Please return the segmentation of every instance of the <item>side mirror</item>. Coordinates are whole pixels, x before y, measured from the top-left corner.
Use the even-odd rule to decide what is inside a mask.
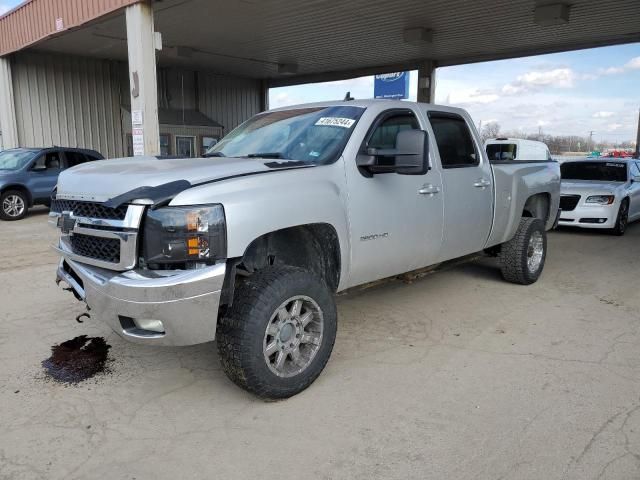
[[[422,130],[409,129],[398,132],[395,143],[395,148],[391,149],[384,149],[368,148],[366,154],[359,155],[357,159],[357,165],[361,170],[370,174],[395,172],[399,174],[410,175],[421,175],[427,172],[429,167],[427,163],[428,153],[428,137],[426,132]]]
[[[36,172],[42,172],[47,170],[46,166],[38,166],[34,165],[31,169],[31,171]]]

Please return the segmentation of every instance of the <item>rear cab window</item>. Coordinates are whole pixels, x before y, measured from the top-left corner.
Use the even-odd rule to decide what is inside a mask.
[[[517,145],[513,143],[491,143],[486,145],[486,152],[488,157],[490,161],[513,160],[517,159]]]
[[[445,112],[441,112],[429,111],[428,117],[431,124],[443,169],[473,167],[480,165],[480,159],[477,151],[469,128],[464,118],[459,115]]]

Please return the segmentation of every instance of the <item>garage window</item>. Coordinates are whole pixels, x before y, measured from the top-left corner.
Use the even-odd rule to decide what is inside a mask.
[[[195,137],[191,136],[175,136],[176,146],[176,155],[180,157],[190,158],[194,156],[194,151]]]

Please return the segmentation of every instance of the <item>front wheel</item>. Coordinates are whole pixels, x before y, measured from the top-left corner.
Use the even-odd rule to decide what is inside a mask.
[[[15,190],[11,190],[3,193],[0,197],[0,218],[7,221],[19,220],[23,218],[27,215],[28,207],[28,200],[26,196],[22,191]]]
[[[539,218],[522,218],[515,235],[512,239],[502,245],[499,257],[502,276],[506,280],[513,283],[528,285],[537,281],[543,269],[546,257],[547,245],[547,239],[544,224]]]
[[[320,375],[330,356],[335,340],[337,328],[337,315],[333,294],[325,283],[306,270],[288,266],[269,267],[255,273],[237,288],[232,307],[219,322],[217,334],[218,350],[223,369],[228,377],[239,386],[261,397],[269,399],[287,398],[304,390]]]
[[[616,223],[614,228],[611,231],[612,235],[621,236],[625,234],[628,223],[629,205],[629,201],[625,198],[621,203],[619,209],[616,219]]]

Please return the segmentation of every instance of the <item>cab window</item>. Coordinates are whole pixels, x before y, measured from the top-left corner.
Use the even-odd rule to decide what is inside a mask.
[[[368,148],[389,149],[395,148],[395,143],[398,132],[409,129],[419,129],[420,127],[416,116],[412,113],[406,113],[392,114],[383,120],[376,126],[367,143]]]
[[[49,152],[39,157],[34,164],[32,168],[35,170],[53,170],[62,168],[62,164],[60,158],[60,152]]]
[[[442,165],[443,168],[452,168],[471,167],[479,165],[479,156],[476,151],[471,133],[464,119],[459,115],[442,112],[429,112],[428,115],[434,134]]]

